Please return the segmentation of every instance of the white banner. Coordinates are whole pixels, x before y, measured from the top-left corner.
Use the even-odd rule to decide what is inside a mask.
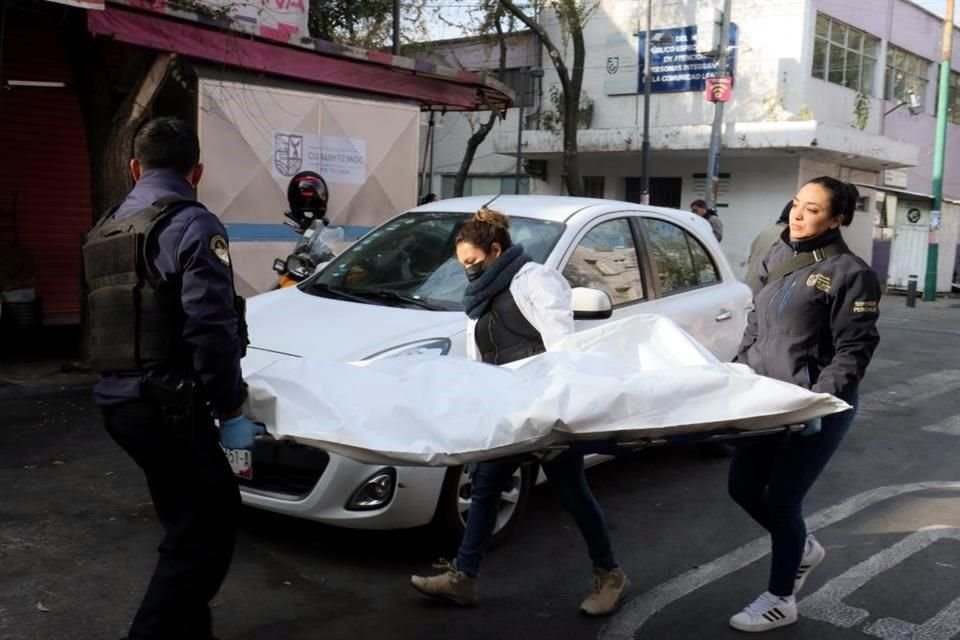
[[[272,169],[274,177],[288,178],[301,171],[313,171],[321,175],[327,183],[342,183],[362,185],[367,180],[366,159],[366,141],[362,139],[286,132],[275,132],[273,138],[273,162]]]

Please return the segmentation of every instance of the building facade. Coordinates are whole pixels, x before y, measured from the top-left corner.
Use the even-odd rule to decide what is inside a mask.
[[[745,272],[750,244],[758,232],[773,221],[804,180],[826,174],[879,189],[861,188],[861,214],[846,234],[849,243],[866,261],[873,261],[876,238],[879,263],[883,263],[897,218],[886,211],[887,192],[930,193],[936,110],[937,77],[942,19],[907,0],[878,0],[862,5],[843,0],[732,0],[729,69],[733,77],[732,97],[725,105],[718,210],[724,224],[723,248],[739,273]],[[642,60],[647,4],[623,0],[602,0],[587,24],[582,128],[578,136],[580,168],[588,195],[639,202],[643,112],[650,108],[651,204],[682,208],[705,195],[708,147],[714,111],[703,90],[707,76],[716,75],[716,59],[699,55],[718,40],[713,24],[720,2],[653,4],[650,65]],[[562,135],[549,129],[557,75],[530,34],[531,44],[513,45],[513,78],[524,79],[523,68],[542,66],[544,74],[527,106],[520,149],[530,175],[520,181],[524,192],[562,194],[561,161]],[[512,109],[480,149],[471,170],[471,185],[484,190],[513,186],[518,142],[516,109]],[[458,165],[472,123],[457,115],[445,117],[436,139],[433,187],[440,194]],[[938,290],[949,290],[955,264],[960,213],[949,203],[941,219]],[[496,46],[469,52],[465,42],[438,43],[437,56],[458,55],[474,63],[466,68],[496,68]],[[960,132],[960,32],[955,37],[951,79],[949,140]],[[951,199],[960,198],[960,157],[947,155],[944,194]],[[540,21],[556,43],[564,40],[557,19],[547,12]],[[644,105],[642,78],[646,65],[652,69],[650,105]]]

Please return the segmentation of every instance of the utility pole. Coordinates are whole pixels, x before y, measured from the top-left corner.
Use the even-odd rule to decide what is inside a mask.
[[[937,274],[939,253],[938,234],[941,216],[943,195],[943,184],[947,131],[947,115],[954,18],[955,0],[947,0],[943,31],[937,105],[937,119],[933,165],[933,209],[931,213],[931,226],[928,242],[926,273],[923,296],[924,301],[932,301],[936,299]]]
[[[393,5],[393,34],[392,51],[393,55],[400,55],[400,0],[394,0]]]
[[[724,102],[714,101],[715,110],[712,128],[708,160],[705,200],[709,209],[715,208],[717,196],[719,192],[719,160],[723,120]],[[722,17],[718,61],[718,77],[725,77],[727,73],[727,62],[729,43],[731,0],[725,0]]]
[[[647,0],[647,14],[644,61],[644,105],[643,120],[641,197],[641,204],[647,205],[650,201],[649,194],[649,185],[650,181],[649,170],[650,143],[649,139],[650,105],[652,74],[650,57],[651,47],[652,0]]]

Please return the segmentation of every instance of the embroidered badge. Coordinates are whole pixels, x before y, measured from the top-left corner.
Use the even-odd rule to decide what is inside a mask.
[[[878,313],[878,301],[854,301],[852,309],[853,313]]]
[[[823,292],[829,294],[831,290],[831,280],[829,277],[822,274],[813,274],[807,278],[806,285],[809,287],[814,287]]]
[[[216,256],[224,265],[229,266],[231,263],[228,246],[226,239],[220,235],[216,235],[211,238],[210,247],[213,252]]]

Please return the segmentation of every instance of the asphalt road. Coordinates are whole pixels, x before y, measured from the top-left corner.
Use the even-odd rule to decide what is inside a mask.
[[[619,558],[634,583],[631,598],[616,617],[596,621],[577,616],[577,605],[589,588],[589,561],[570,519],[556,504],[547,486],[537,488],[523,524],[506,544],[489,555],[483,567],[480,605],[470,610],[451,609],[420,598],[407,584],[409,573],[428,571],[430,562],[445,551],[424,531],[361,533],[246,510],[234,567],[214,605],[218,634],[224,640],[488,638],[718,639],[743,635],[726,627],[727,618],[765,589],[769,545],[761,530],[725,496],[727,460],[704,458],[692,449],[659,449],[591,469],[590,481],[608,516]],[[946,640],[960,635],[960,420],[960,302],[947,300],[906,311],[901,297],[885,300],[882,347],[862,389],[861,412],[848,438],[808,499],[808,520],[827,550],[826,562],[813,573],[801,598],[801,619],[796,625],[767,635],[778,638],[864,638]],[[132,617],[155,560],[159,531],[140,473],[104,433],[88,390],[10,385],[0,390],[0,640],[120,638]]]

